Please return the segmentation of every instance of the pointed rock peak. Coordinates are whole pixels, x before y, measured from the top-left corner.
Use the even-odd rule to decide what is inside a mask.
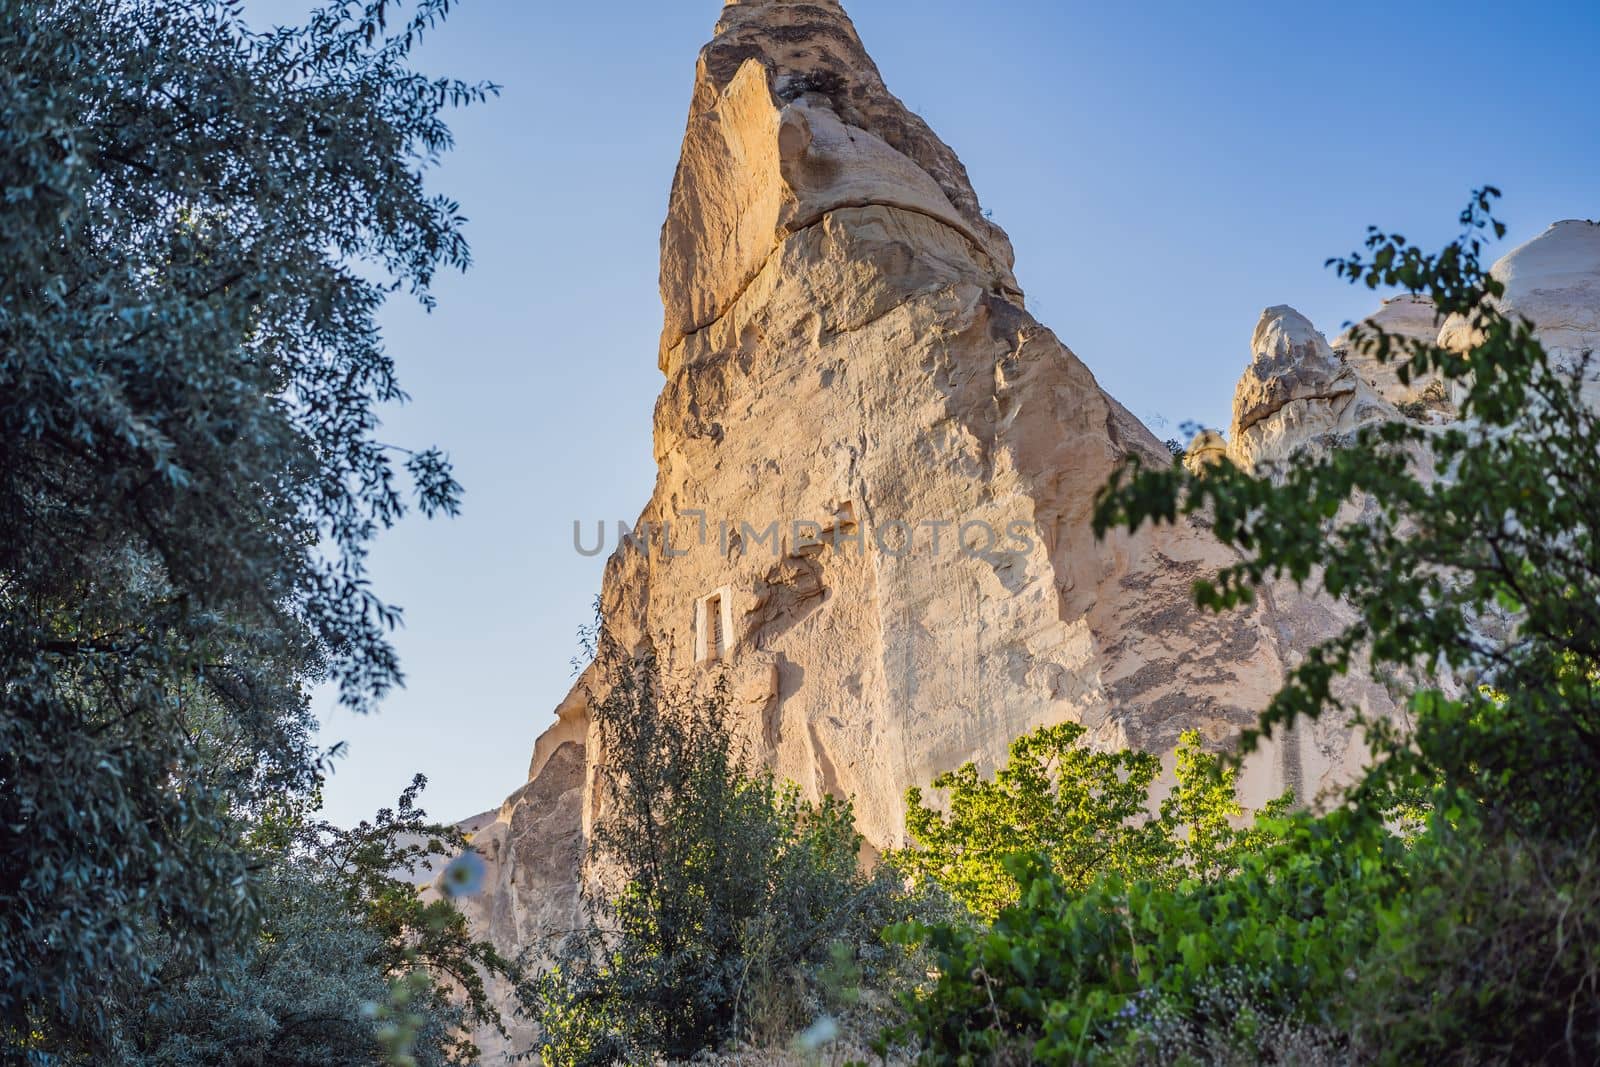
[[[1324,337],[1303,315],[1288,305],[1277,305],[1264,310],[1252,336],[1252,361],[1236,388],[1230,440],[1238,441],[1243,432],[1294,400],[1326,395],[1344,367]]]
[[[841,7],[839,0],[725,0],[724,9],[737,7],[754,8],[764,8],[798,6],[816,7],[837,9]]]
[[[946,224],[966,237],[1001,277],[999,288],[1021,301],[1012,273],[1013,253],[1006,234],[986,218],[963,165],[951,149],[889,91],[841,5],[831,0],[735,0],[724,7],[714,38],[701,52],[683,147],[662,236],[661,288],[665,317],[661,348],[661,368],[670,374],[679,363],[673,353],[685,338],[714,324],[754,280],[773,253],[791,235],[821,221],[832,210],[879,205],[907,210]]]
[[[1286,359],[1300,360],[1308,353],[1324,359],[1332,359],[1332,352],[1324,337],[1308,319],[1291,306],[1279,305],[1264,309],[1252,336],[1252,352],[1255,363],[1260,364],[1264,361],[1280,362]]]
[[[781,104],[808,97],[813,104],[830,108],[843,123],[872,133],[914,162],[936,181],[943,193],[971,224],[990,238],[1004,240],[1004,234],[986,220],[960,159],[936,134],[891,93],[838,0],[737,0],[725,7],[715,38],[701,54],[706,73],[719,85],[726,85],[744,63],[754,58],[768,70],[772,92]]]

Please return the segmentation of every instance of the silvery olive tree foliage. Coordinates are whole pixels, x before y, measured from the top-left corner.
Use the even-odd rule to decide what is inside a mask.
[[[414,507],[429,515],[455,512],[460,491],[441,452],[398,450],[379,439],[379,406],[404,399],[374,317],[397,289],[427,304],[435,272],[469,265],[458,205],[427,190],[426,171],[452,143],[443,112],[490,96],[495,87],[421,76],[410,52],[447,13],[449,0],[333,2],[300,27],[253,32],[236,2],[107,0],[0,0],[0,672],[0,1038],[18,1048],[61,1034],[92,1047],[117,992],[148,977],[142,941],[158,931],[177,953],[202,962],[249,924],[254,886],[241,826],[272,797],[311,787],[319,770],[304,693],[309,683],[334,681],[345,703],[363,710],[401,678],[387,635],[399,613],[371,589],[364,564],[371,539]]]
[[[418,774],[397,803],[348,829],[315,818],[316,793],[274,804],[253,821],[247,841],[260,866],[254,936],[207,967],[198,966],[160,935],[147,940],[153,979],[119,998],[115,1034],[93,1062],[111,1062],[128,1067],[214,1067],[227,1064],[271,1064],[275,1067],[430,1067],[476,1063],[480,1057],[467,1032],[475,1026],[505,1031],[504,1020],[488,999],[484,975],[517,981],[521,968],[467,932],[465,919],[448,898],[463,858],[474,857],[459,827],[431,822],[416,802],[427,781]],[[414,884],[440,872],[444,897],[420,897]]]

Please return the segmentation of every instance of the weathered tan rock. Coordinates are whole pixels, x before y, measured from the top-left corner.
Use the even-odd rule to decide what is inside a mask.
[[[1494,264],[1490,272],[1506,286],[1499,303],[1504,311],[1530,320],[1557,367],[1584,374],[1584,395],[1592,405],[1600,405],[1600,359],[1590,358],[1600,352],[1600,223],[1584,220],[1565,220],[1554,223],[1541,234],[1513,250]],[[1454,317],[1443,325],[1438,340],[1442,347],[1463,351],[1475,343],[1469,325]]]
[[[1194,435],[1184,454],[1185,467],[1192,473],[1200,473],[1207,468],[1226,462],[1231,462],[1226,438],[1219,432],[1211,429],[1202,429]]]
[[[1372,331],[1380,330],[1398,339],[1435,343],[1443,321],[1431,300],[1424,296],[1403,294],[1384,301],[1378,310],[1333,340],[1332,348],[1355,374],[1392,405],[1444,406],[1435,404],[1435,399],[1444,399],[1443,389],[1436,373],[1416,376],[1408,383],[1400,382],[1397,371],[1401,363],[1398,347],[1387,360],[1379,359],[1379,343]]]
[[[1367,422],[1396,416],[1394,407],[1338,355],[1308,320],[1287,305],[1265,308],[1253,334],[1251,363],[1236,387],[1228,450],[1231,458],[1245,468],[1285,462],[1308,449],[1335,446]]]
[[[1397,347],[1388,361],[1379,361],[1376,339],[1351,328],[1327,345],[1307,320],[1286,306],[1266,310],[1255,332],[1251,363],[1236,387],[1233,422],[1227,446],[1230,458],[1244,466],[1291,462],[1295,455],[1312,455],[1345,441],[1361,424],[1406,415],[1436,423],[1453,419],[1459,397],[1447,397],[1441,380],[1431,372],[1402,385],[1396,373],[1401,350]],[[1506,286],[1500,305],[1506,313],[1528,319],[1558,368],[1583,375],[1583,393],[1593,406],[1600,402],[1600,308],[1600,224],[1581,220],[1559,221],[1497,261],[1490,272]],[[1449,350],[1464,351],[1475,342],[1468,324],[1459,318],[1443,319],[1426,297],[1403,295],[1385,301],[1362,325],[1379,328],[1400,339],[1432,343]]]
[[[1168,753],[1190,727],[1221,748],[1253,721],[1299,651],[1343,623],[1338,609],[1270,591],[1253,608],[1219,618],[1192,607],[1191,583],[1236,559],[1196,520],[1096,542],[1089,523],[1095,494],[1124,456],[1169,463],[1166,447],[1098,385],[1082,362],[1024,309],[1007,236],[987,219],[956,155],[888,92],[839,5],[825,0],[751,0],[730,4],[698,63],[683,151],[662,236],[663,390],[655,411],[656,488],[635,526],[650,533],[610,556],[600,601],[610,628],[627,642],[653,641],[664,668],[679,685],[702,685],[726,671],[740,723],[775,770],[810,794],[852,797],[862,832],[878,848],[902,842],[905,790],[970,759],[992,770],[1015,737],[1042,724],[1081,721],[1095,744]],[[529,782],[475,831],[488,856],[492,889],[468,909],[504,950],[532,947],[572,924],[581,843],[596,812],[584,685],[578,686],[537,748]],[[1333,719],[1291,734],[1247,765],[1241,791],[1252,806],[1293,787],[1303,798],[1350,777],[1365,755],[1358,738]],[[1351,691],[1374,714],[1387,710],[1387,695],[1370,684]]]
[[[687,131],[662,236],[661,290],[665,312],[661,365],[671,375],[670,356],[684,338],[718,319],[780,247],[784,237],[815,224],[830,210],[878,204],[937,220],[969,239],[1005,288],[1020,299],[1011,271],[1014,256],[1007,236],[984,217],[958,157],[888,91],[841,8],[833,1],[748,0],[727,4],[713,40],[700,54]]]

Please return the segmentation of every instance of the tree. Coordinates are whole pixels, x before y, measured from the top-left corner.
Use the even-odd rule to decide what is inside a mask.
[[[363,709],[401,678],[386,632],[399,615],[370,589],[363,562],[371,539],[415,504],[426,514],[455,511],[459,489],[439,451],[399,453],[377,439],[378,405],[404,399],[373,317],[388,294],[403,287],[426,304],[434,272],[469,263],[457,205],[425,191],[424,170],[451,144],[443,109],[485,97],[493,87],[425,79],[409,67],[409,51],[447,12],[449,0],[423,0],[403,19],[386,0],[332,4],[303,27],[250,33],[236,5],[204,1],[147,5],[114,0],[0,0],[0,180],[7,206],[0,218],[0,730],[0,1043],[32,1049],[100,1046],[111,1028],[106,1006],[149,976],[149,929],[169,936],[172,953],[204,963],[250,928],[254,885],[242,818],[281,791],[310,790],[318,770],[304,694],[307,684],[329,678],[349,704]]]
[[[249,838],[259,864],[259,921],[248,944],[201,969],[173,950],[171,938],[152,930],[145,950],[156,962],[152,981],[132,991],[115,1006],[115,1061],[133,1067],[197,1067],[221,1064],[386,1065],[403,1062],[384,1053],[394,1046],[417,1065],[474,1064],[478,1055],[465,1030],[484,1025],[506,1032],[498,1011],[487,1000],[483,974],[518,982],[521,970],[486,942],[474,939],[449,897],[424,898],[413,881],[469,847],[459,828],[430,822],[415,802],[426,781],[419,774],[397,803],[349,830],[314,819],[315,797],[277,806],[258,821]]]
[[[1474,339],[1465,353],[1365,330],[1358,342],[1399,363],[1401,381],[1437,372],[1461,399],[1459,420],[1439,427],[1406,420],[1364,428],[1349,446],[1268,471],[1147,469],[1130,460],[1096,501],[1097,529],[1165,522],[1200,511],[1243,559],[1196,589],[1200,604],[1222,612],[1247,601],[1264,582],[1284,577],[1348,600],[1357,621],[1306,655],[1245,741],[1336,706],[1332,683],[1362,655],[1410,696],[1413,730],[1362,720],[1378,757],[1339,808],[1277,820],[1265,848],[1243,853],[1213,880],[1133,881],[1113,872],[1084,887],[1057,873],[1046,853],[1007,860],[1020,891],[990,925],[905,926],[896,936],[929,947],[936,961],[929,986],[907,997],[910,1033],[922,1041],[922,1061],[1297,1062],[1304,1058],[1376,1063],[1595,1062],[1600,1049],[1600,893],[1593,847],[1599,783],[1600,563],[1593,527],[1600,510],[1600,429],[1580,393],[1588,356],[1563,365],[1497,303],[1504,287],[1480,265],[1484,234],[1504,235],[1486,188],[1462,212],[1463,235],[1433,256],[1377,229],[1369,232],[1366,252],[1330,261],[1344,278],[1428,295],[1444,315],[1458,316]],[[1193,847],[1210,856],[1209,831]],[[1412,825],[1396,833],[1399,810]]]
[[[635,655],[619,647],[601,628],[596,648],[605,687],[590,704],[598,745],[597,787],[604,805],[594,831],[591,861],[603,884],[587,900],[590,924],[576,935],[538,984],[541,1055],[550,1064],[630,1062],[653,1055],[682,1059],[732,1040],[785,1038],[830,1007],[823,973],[840,965],[835,953],[843,947],[850,967],[870,967],[884,954],[875,934],[894,916],[898,887],[885,869],[869,874],[859,867],[860,841],[848,803],[827,797],[814,805],[752,763],[728,720],[727,691],[719,683],[700,695],[667,687],[648,647]]]
[[[297,835],[286,862],[306,861],[326,872],[342,897],[347,912],[378,937],[380,949],[368,956],[368,962],[390,980],[422,975],[427,981],[412,983],[432,1026],[431,1039],[452,1063],[475,1063],[478,1053],[466,1031],[488,1027],[506,1037],[505,1021],[489,999],[484,976],[502,979],[516,989],[523,970],[486,940],[476,939],[452,898],[476,892],[476,884],[462,884],[458,877],[483,866],[460,827],[431,822],[416,802],[427,781],[420,773],[400,796],[397,807],[381,809],[375,819],[347,829],[318,820]],[[417,874],[442,868],[439,897],[425,898],[414,885]],[[443,858],[458,857],[445,866]]]
[[[309,1066],[336,1063],[377,1067],[382,1063],[372,1021],[362,1015],[362,1004],[378,1004],[388,996],[388,978],[370,960],[387,949],[375,931],[351,918],[338,887],[320,870],[285,865],[258,879],[260,926],[252,945],[208,968],[195,968],[168,954],[158,941],[148,947],[157,965],[154,984],[127,997],[124,1022],[113,1043],[117,1063],[135,1067],[199,1067],[204,1064],[270,1063]]]
[[[1037,730],[1012,742],[1007,762],[989,782],[981,779],[973,762],[933,779],[934,788],[948,791],[949,815],[924,806],[920,789],[913,787],[907,794],[907,830],[915,845],[896,857],[912,876],[934,882],[980,916],[991,918],[1017,899],[1018,887],[1003,861],[1018,854],[1043,854],[1067,885],[1085,885],[1103,871],[1133,872],[1147,867],[1160,844],[1144,816],[1150,788],[1161,768],[1157,756],[1133,752],[1097,753],[1078,745],[1084,727],[1069,723]]]
[[[1034,730],[1011,743],[1008,761],[987,781],[970,762],[933,780],[933,788],[947,791],[947,813],[924,805],[920,788],[907,793],[907,827],[913,846],[894,855],[895,864],[915,879],[938,886],[977,915],[991,921],[1018,900],[1021,889],[1011,869],[1018,856],[1042,858],[1064,891],[1082,890],[1107,874],[1171,884],[1189,877],[1212,879],[1235,869],[1240,854],[1261,844],[1258,831],[1233,826],[1245,814],[1236,797],[1234,774],[1201,748],[1197,732],[1184,732],[1177,751],[1176,784],[1152,817],[1149,807],[1161,760],[1152,754],[1130,752],[1100,753],[1081,746],[1084,727],[1070,723]],[[1270,815],[1279,814],[1287,799],[1272,804]]]
[[[1376,908],[1404,892],[1399,840],[1376,824],[1340,811],[1323,820],[1301,813],[1275,825],[1272,844],[1239,855],[1237,869],[1213,881],[1128,880],[1109,871],[1084,886],[1063,881],[1043,856],[1018,854],[1005,862],[1023,891],[989,923],[905,924],[890,931],[895,939],[925,946],[933,958],[927,985],[903,996],[909,1019],[901,1035],[917,1040],[921,1064],[1186,1062],[1180,1055],[1139,1056],[1154,1025],[1176,1022],[1235,1046],[1271,1021],[1293,1036],[1337,1019],[1351,969],[1376,939]],[[1259,1047],[1260,1055],[1197,1062],[1301,1062],[1277,1048]]]
[[[1222,465],[1193,474],[1179,466],[1149,471],[1131,459],[1096,501],[1096,530],[1173,520],[1178,514],[1208,513],[1217,537],[1242,551],[1244,559],[1198,587],[1201,605],[1224,611],[1251,599],[1254,589],[1273,577],[1313,583],[1356,608],[1359,617],[1346,630],[1308,651],[1247,738],[1247,750],[1261,734],[1338,706],[1332,683],[1360,656],[1413,688],[1414,731],[1402,736],[1387,721],[1361,721],[1382,759],[1364,787],[1374,794],[1439,779],[1465,802],[1484,805],[1493,819],[1523,831],[1560,838],[1589,832],[1600,813],[1600,420],[1580,394],[1589,356],[1568,367],[1554,363],[1526,321],[1506,315],[1498,303],[1505,287],[1481,265],[1484,234],[1506,232],[1491,210],[1498,191],[1485,187],[1460,215],[1463,235],[1436,254],[1425,254],[1398,235],[1370,230],[1364,252],[1329,261],[1341,276],[1374,289],[1383,284],[1430,297],[1442,316],[1458,316],[1474,340],[1464,353],[1362,326],[1356,339],[1383,360],[1397,360],[1401,382],[1434,372],[1461,396],[1459,420],[1437,428],[1402,419],[1362,428],[1353,443],[1319,458],[1301,457],[1280,472],[1253,472]],[[1367,502],[1358,518],[1340,508],[1357,493]]]

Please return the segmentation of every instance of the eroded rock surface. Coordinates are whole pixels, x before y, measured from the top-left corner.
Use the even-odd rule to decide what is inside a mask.
[[[1455,403],[1436,374],[1420,375],[1407,384],[1398,381],[1396,359],[1380,360],[1374,327],[1401,339],[1427,342],[1462,352],[1475,342],[1468,325],[1458,318],[1444,319],[1426,297],[1403,295],[1390,299],[1356,328],[1344,331],[1330,346],[1305,318],[1286,306],[1266,308],[1254,334],[1251,360],[1236,388],[1232,425],[1226,445],[1229,459],[1246,466],[1285,462],[1338,445],[1365,423],[1404,416],[1436,424],[1455,417]],[[1499,305],[1509,314],[1528,318],[1558,368],[1582,376],[1583,394],[1593,406],[1600,401],[1600,291],[1600,224],[1583,220],[1559,221],[1497,261],[1490,272],[1507,287]]]
[[[1590,358],[1600,351],[1600,223],[1584,220],[1565,220],[1554,223],[1541,234],[1513,250],[1494,264],[1490,272],[1506,286],[1500,302],[1506,312],[1529,319],[1557,366],[1584,375],[1584,395],[1592,405],[1600,404],[1600,361]],[[1442,327],[1438,343],[1447,348],[1466,349],[1473,341],[1468,325],[1454,318]]]
[[[1252,359],[1236,388],[1228,447],[1232,460],[1246,467],[1282,462],[1308,449],[1334,446],[1366,422],[1395,416],[1395,410],[1361,374],[1337,353],[1305,317],[1284,304],[1264,310],[1252,337]]]

